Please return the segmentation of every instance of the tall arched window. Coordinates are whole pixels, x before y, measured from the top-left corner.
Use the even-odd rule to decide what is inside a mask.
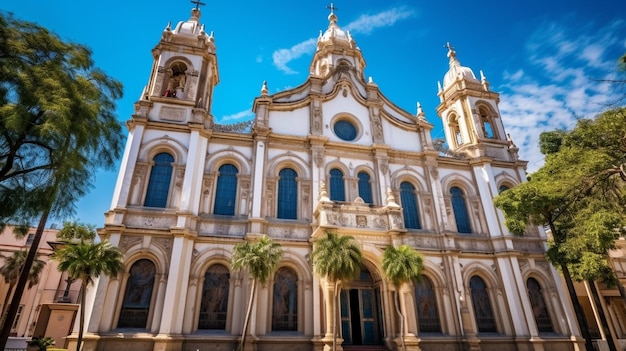
[[[539,332],[553,332],[553,329],[550,316],[544,299],[542,290],[540,285],[537,280],[533,278],[529,278],[527,281],[527,287],[530,301],[533,313],[537,326]]]
[[[229,291],[229,284],[230,274],[228,269],[224,266],[220,264],[210,266],[206,273],[203,286],[202,297],[200,308],[198,329],[217,329],[224,330],[226,325]]]
[[[370,177],[368,173],[362,171],[358,173],[357,178],[358,176],[358,187],[359,195],[365,203],[371,204],[373,203],[372,196],[372,190],[370,182]]]
[[[420,281],[415,282],[415,296],[417,312],[417,316],[420,332],[441,333],[441,326],[438,312],[436,296],[431,280],[427,277],[423,276]]]
[[[345,189],[343,176],[345,176],[341,170],[335,168],[330,170],[330,199],[333,201],[345,201]]]
[[[480,107],[479,110],[481,118],[482,130],[485,138],[495,138],[496,136],[493,129],[492,119],[489,115],[489,110],[484,107]]]
[[[448,122],[451,136],[456,144],[456,146],[460,146],[464,143],[462,137],[458,120],[459,119],[457,115],[456,114],[452,114],[448,119],[449,123]]]
[[[276,271],[274,282],[273,297],[272,330],[293,331],[297,331],[297,314],[298,310],[297,301],[297,283],[298,277],[294,270],[284,267]]]
[[[278,218],[287,219],[297,219],[298,200],[297,195],[297,180],[296,182],[297,173],[292,169],[286,168],[279,171],[278,193],[277,216]]]
[[[411,183],[407,182],[403,182],[400,184],[401,196],[401,204],[403,208],[403,214],[406,228],[421,229],[417,199],[415,188]]]
[[[118,328],[146,328],[150,309],[156,269],[154,263],[147,259],[140,259],[131,266],[130,273],[127,284],[118,323]]]
[[[464,193],[460,188],[456,187],[452,187],[450,190],[453,211],[458,232],[461,233],[471,233],[472,231],[465,198]]]
[[[172,172],[172,164],[174,160],[173,156],[167,153],[158,153],[153,159],[153,164],[148,184],[147,191],[144,203],[144,206],[164,208],[167,206],[167,202],[171,180]]]
[[[492,307],[486,285],[482,278],[474,275],[470,280],[470,288],[474,313],[479,333],[480,332],[497,332],[497,329]]]
[[[229,215],[231,216],[235,214],[235,207],[237,187],[237,178],[238,170],[233,164],[224,164],[218,169],[219,175],[217,181],[216,193],[215,198],[214,214],[223,215]]]

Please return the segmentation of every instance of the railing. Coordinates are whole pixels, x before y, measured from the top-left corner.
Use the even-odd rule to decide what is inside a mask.
[[[74,304],[78,303],[79,290],[71,290],[67,291],[63,290],[57,290],[47,289],[43,291],[41,302],[42,304],[55,303],[65,303]],[[79,285],[78,282],[74,284]]]

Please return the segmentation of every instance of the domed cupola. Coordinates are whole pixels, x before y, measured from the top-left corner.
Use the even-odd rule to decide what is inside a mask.
[[[452,46],[448,42],[447,44],[448,52],[447,56],[450,60],[449,61],[449,70],[445,75],[443,81],[443,89],[446,89],[457,80],[466,80],[479,83],[478,79],[477,79],[472,70],[468,67],[462,66],[456,57],[456,52]]]
[[[342,67],[351,66],[363,77],[363,71],[365,67],[365,63],[362,54],[355,41],[350,34],[350,32],[342,29],[337,25],[338,19],[334,11],[336,8],[331,4],[330,8],[331,12],[328,17],[329,23],[327,30],[323,33],[321,31],[317,41],[317,48],[310,67],[310,74],[324,77],[335,72],[335,70],[341,62]]]

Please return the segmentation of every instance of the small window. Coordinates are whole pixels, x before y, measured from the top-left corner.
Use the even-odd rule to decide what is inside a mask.
[[[30,245],[32,244],[34,240],[35,234],[31,234],[33,233],[29,234],[28,233],[27,242],[26,240],[26,245]]]
[[[357,129],[355,125],[351,122],[347,120],[343,119],[338,121],[334,124],[333,129],[336,135],[341,139],[345,141],[352,141],[356,139],[357,135]]]
[[[333,201],[345,201],[345,189],[343,176],[345,176],[341,170],[335,168],[330,171],[330,199]]]
[[[472,230],[468,213],[466,201],[463,191],[457,187],[452,187],[450,190],[453,211],[458,232],[461,233],[472,233]]]
[[[510,189],[510,187],[506,185],[501,185],[498,189],[498,193],[500,194],[505,191]]]
[[[401,194],[401,203],[403,210],[404,219],[406,228],[417,229],[421,229],[417,199],[415,187],[411,183],[407,182],[402,182],[400,186]]]
[[[235,207],[237,188],[237,178],[238,170],[233,164],[224,164],[219,169],[219,174],[217,183],[215,199],[214,214],[231,216],[235,214]]]
[[[372,198],[372,190],[370,182],[370,177],[368,173],[364,172],[359,172],[357,176],[358,176],[358,187],[359,195],[365,203],[371,204],[373,203]]]
[[[172,164],[174,160],[173,156],[167,153],[160,153],[154,156],[152,169],[150,174],[144,206],[151,207],[165,208],[167,206],[167,202],[171,180],[172,172]]]
[[[297,180],[296,182],[297,173],[292,169],[286,168],[279,171],[278,192],[278,199],[277,218],[288,219],[297,219],[298,200],[297,191]]]

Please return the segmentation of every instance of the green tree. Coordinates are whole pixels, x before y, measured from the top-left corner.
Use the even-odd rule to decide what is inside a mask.
[[[249,301],[245,318],[239,350],[243,350],[247,333],[248,326],[257,290],[256,288],[258,283],[264,284],[271,276],[275,271],[283,253],[281,245],[274,242],[266,236],[264,236],[256,243],[246,242],[235,245],[232,260],[232,267],[235,271],[242,270],[246,270],[252,278],[252,283]]]
[[[49,346],[53,346],[55,343],[54,339],[53,339],[49,337],[34,337],[26,343],[30,346],[33,346],[37,347],[39,351],[46,351],[48,347]]]
[[[121,83],[109,77],[93,64],[90,49],[78,44],[65,42],[41,26],[16,19],[0,11],[0,204],[0,223],[28,224],[39,217],[39,222],[32,247],[38,247],[48,216],[62,218],[74,212],[76,201],[90,189],[95,169],[113,167],[122,150],[123,142],[122,127],[115,115],[115,101],[123,95]],[[30,250],[25,263],[26,268],[18,280],[7,320],[13,319],[27,280],[27,275],[37,250]],[[5,322],[0,333],[0,349],[5,348],[11,326]]]
[[[327,280],[335,285],[334,291],[333,308],[334,312],[333,321],[333,351],[336,351],[337,337],[337,327],[339,316],[339,291],[342,282],[346,282],[354,279],[358,277],[361,271],[362,255],[361,251],[355,240],[352,236],[339,235],[333,232],[326,232],[326,237],[321,238],[314,241],[313,250],[311,256],[315,271],[319,276],[326,277]]]
[[[392,282],[396,289],[394,303],[396,311],[400,317],[400,333],[402,344],[402,349],[406,350],[404,335],[404,322],[405,318],[399,307],[399,289],[404,284],[421,278],[421,274],[424,268],[423,261],[423,257],[416,251],[407,245],[402,245],[398,247],[390,246],[386,248],[383,254],[382,267],[388,279]]]
[[[86,292],[88,286],[93,284],[95,279],[102,274],[109,276],[115,276],[122,268],[122,259],[123,255],[119,249],[113,246],[106,240],[98,243],[81,240],[80,242],[74,242],[63,245],[53,253],[52,258],[59,261],[58,270],[62,272],[66,272],[71,279],[81,281],[80,298],[79,302],[81,305],[80,314],[79,331],[77,343],[77,350],[81,349],[83,334],[85,314],[84,307]]]
[[[601,280],[610,285],[616,282],[615,274],[611,268],[608,253],[614,246],[614,241],[626,225],[624,189],[626,177],[626,109],[620,108],[604,112],[594,119],[580,119],[573,130],[553,132],[541,135],[540,142],[551,146],[540,148],[547,152],[544,166],[530,176],[530,180],[500,194],[495,200],[495,205],[504,211],[506,225],[513,234],[523,235],[529,225],[546,225],[549,229],[548,258],[563,274],[588,350],[593,349],[587,325],[573,286],[573,280],[590,282],[595,289],[594,280]],[[606,326],[606,318],[601,315],[602,322]],[[610,349],[616,346],[609,340]]]
[[[8,292],[4,300],[1,317],[5,315],[7,305],[10,297],[17,282],[27,256],[27,250],[21,250],[15,251],[9,257],[1,256],[4,259],[5,263],[0,269],[0,275],[4,276],[5,283],[9,284]],[[38,284],[40,280],[40,275],[46,263],[42,260],[36,259],[30,269],[28,277],[28,289],[29,289]]]

